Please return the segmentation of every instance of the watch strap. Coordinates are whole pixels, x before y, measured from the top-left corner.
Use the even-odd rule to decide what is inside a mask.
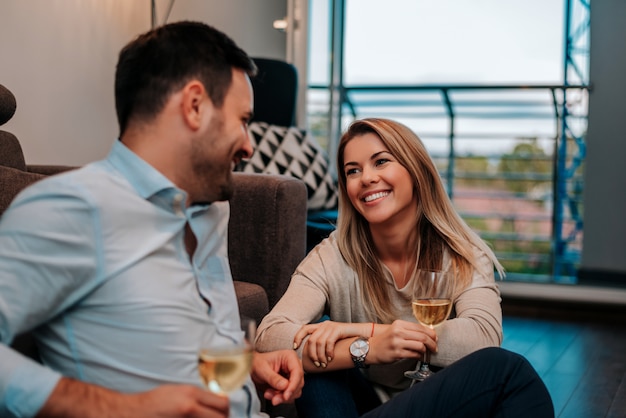
[[[352,356],[352,359],[354,364],[356,368],[366,368],[369,366],[365,364],[365,361],[366,355],[361,355],[363,356],[356,357]]]

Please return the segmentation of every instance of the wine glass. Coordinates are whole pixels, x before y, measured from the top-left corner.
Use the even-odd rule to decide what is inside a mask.
[[[242,341],[221,344],[201,349],[198,355],[198,370],[202,381],[205,387],[212,392],[224,395],[241,388],[251,371],[253,354],[253,344],[256,332],[256,324],[253,319],[245,318],[241,318],[241,326],[245,337]]]
[[[452,306],[451,295],[452,284],[448,281],[446,272],[435,270],[429,270],[419,269],[414,281],[412,301],[412,310],[415,317],[421,324],[433,328],[442,323],[448,318]],[[430,359],[430,352],[426,349],[423,359],[419,367],[414,370],[405,372],[404,375],[416,381],[422,381],[433,374],[429,367]]]

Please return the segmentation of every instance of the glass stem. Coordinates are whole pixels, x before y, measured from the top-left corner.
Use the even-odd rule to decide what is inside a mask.
[[[425,370],[429,369],[430,357],[430,352],[427,348],[426,350],[423,357],[422,363],[420,368]]]

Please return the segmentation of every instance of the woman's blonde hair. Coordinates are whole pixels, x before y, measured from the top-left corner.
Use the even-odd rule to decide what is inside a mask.
[[[418,255],[417,269],[442,269],[444,252],[450,254],[451,266],[449,273],[453,274],[453,290],[456,295],[471,283],[473,271],[476,266],[474,247],[478,248],[490,258],[501,277],[505,276],[503,268],[490,248],[457,214],[445,190],[436,167],[419,137],[405,125],[391,120],[375,118],[354,121],[341,138],[338,149],[337,160],[339,191],[339,213],[337,225],[337,237],[339,249],[348,264],[358,275],[365,307],[373,318],[390,324],[399,314],[393,310],[390,300],[390,287],[385,280],[383,266],[376,253],[367,220],[352,205],[346,191],[346,175],[343,169],[345,148],[352,139],[367,133],[374,133],[380,138],[388,150],[409,173],[412,179],[418,203],[418,212],[416,216],[416,231],[419,239],[415,240],[413,251]]]

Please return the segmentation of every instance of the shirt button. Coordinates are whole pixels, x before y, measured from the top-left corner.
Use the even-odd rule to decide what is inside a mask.
[[[183,207],[182,203],[184,199],[184,196],[180,193],[178,193],[174,195],[173,200],[173,208],[175,213],[179,216],[183,216],[184,214]]]

